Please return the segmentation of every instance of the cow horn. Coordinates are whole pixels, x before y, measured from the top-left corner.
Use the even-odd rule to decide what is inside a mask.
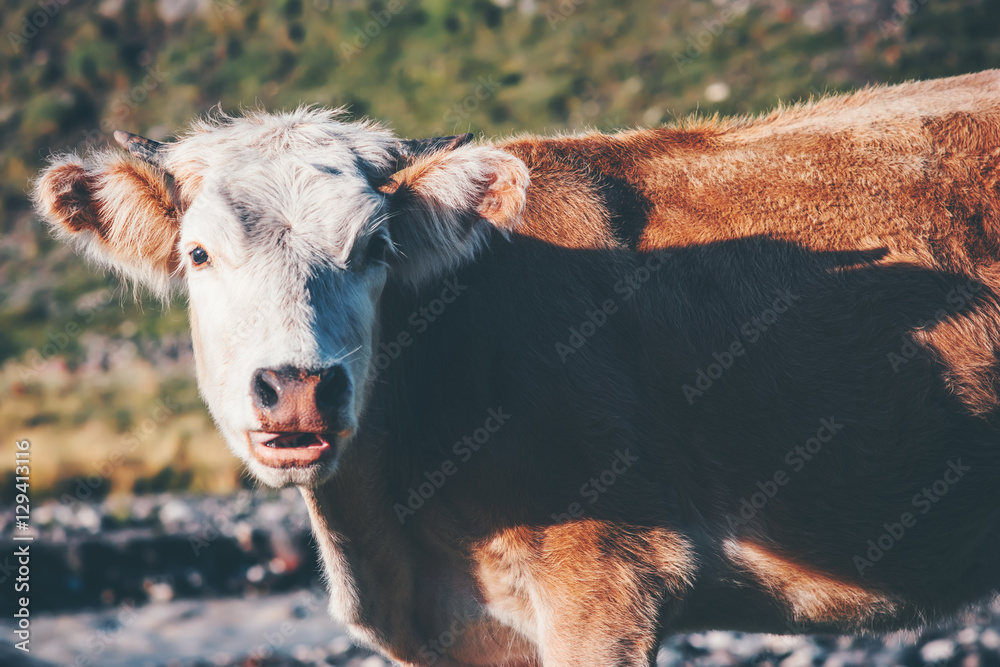
[[[398,140],[396,146],[396,160],[395,171],[404,168],[416,158],[429,153],[453,150],[471,141],[475,136],[471,133],[466,134],[418,139]]]
[[[117,143],[131,154],[152,165],[162,169],[165,156],[166,144],[121,130],[116,130],[113,135]]]

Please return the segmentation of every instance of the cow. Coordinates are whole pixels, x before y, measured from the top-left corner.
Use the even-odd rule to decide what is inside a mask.
[[[759,632],[881,632],[924,624],[994,595],[1000,582],[1000,469],[998,350],[1000,343],[1000,70],[947,79],[877,87],[782,108],[757,118],[694,120],[654,129],[476,141],[469,135],[403,141],[381,126],[317,108],[207,118],[170,144],[117,132],[122,150],[55,156],[33,187],[37,209],[58,236],[155,294],[187,293],[199,390],[232,451],[266,485],[298,485],[307,504],[330,592],[330,611],[357,639],[404,665],[651,665],[666,633],[711,628]]]

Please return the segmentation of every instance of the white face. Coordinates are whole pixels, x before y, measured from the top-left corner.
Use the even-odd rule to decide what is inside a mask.
[[[380,224],[385,203],[346,151],[340,156],[328,150],[314,160],[285,154],[209,176],[182,220],[179,249],[188,291],[200,390],[230,447],[262,481],[273,486],[317,484],[334,471],[338,452],[355,435],[373,377],[372,353],[377,337],[377,304],[389,272],[383,256],[388,246],[386,229]]]

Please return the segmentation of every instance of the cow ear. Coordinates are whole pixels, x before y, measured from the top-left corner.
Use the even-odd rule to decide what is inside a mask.
[[[399,252],[398,270],[407,281],[418,284],[442,275],[471,259],[489,237],[492,228],[505,235],[515,230],[521,222],[530,178],[526,164],[510,154],[490,146],[469,145],[426,155],[395,174],[383,189],[390,197],[392,216],[389,223],[390,234]]]
[[[475,137],[471,132],[457,135],[442,136],[418,139],[407,139],[397,141],[394,152],[395,156],[395,165],[394,172],[403,169],[422,157],[437,152],[454,150],[469,143]]]
[[[101,264],[112,268],[136,283],[145,285],[163,299],[169,294],[172,274],[178,266],[177,246],[180,224],[165,172],[135,155],[102,151],[90,154],[84,159],[74,154],[56,157],[35,182],[32,194],[36,210],[48,223],[56,236],[71,243]]]

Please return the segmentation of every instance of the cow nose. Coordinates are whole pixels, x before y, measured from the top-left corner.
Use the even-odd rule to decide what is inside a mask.
[[[269,369],[259,369],[253,374],[252,393],[255,407],[260,411],[268,412],[276,406],[283,391],[284,384],[277,371]]]
[[[340,429],[344,409],[349,402],[351,383],[346,369],[341,364],[319,371],[306,370],[290,367],[257,369],[252,376],[251,395],[256,415],[261,421],[264,429],[276,431],[328,431]]]

